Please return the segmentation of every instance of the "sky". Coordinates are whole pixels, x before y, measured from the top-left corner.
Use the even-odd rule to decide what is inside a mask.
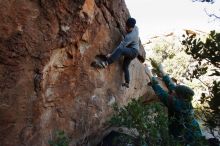
[[[209,12],[215,12],[220,15],[220,0],[216,0],[214,4],[203,3],[197,2],[192,2],[192,0],[125,0],[128,9],[132,17],[136,19],[140,34],[141,41],[144,42],[149,38],[156,35],[165,34],[174,31],[185,29],[195,29],[208,32],[211,30],[215,30],[220,31],[220,20],[213,21],[213,19],[207,16],[204,10],[205,8]]]

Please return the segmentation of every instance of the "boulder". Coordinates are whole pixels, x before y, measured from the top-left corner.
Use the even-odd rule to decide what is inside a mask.
[[[143,66],[137,59],[133,60],[130,66],[131,80],[131,84],[129,89],[122,87],[121,85],[123,81],[122,60],[116,62],[107,68],[102,70],[93,69],[90,65],[96,55],[111,53],[121,40],[125,32],[125,22],[129,15],[124,0],[61,0],[63,1],[37,0],[33,1],[27,0],[8,0],[6,1],[0,0],[0,49],[0,137],[0,145],[9,146],[44,146],[48,145],[48,141],[53,139],[53,133],[59,130],[64,130],[71,139],[71,145],[96,145],[100,139],[98,138],[108,126],[107,122],[110,118],[112,114],[112,105],[116,102],[120,105],[124,105],[128,103],[131,98],[137,98],[145,94],[152,96],[152,89],[147,86],[148,80],[144,72]],[[146,56],[142,47],[141,51],[142,57]]]

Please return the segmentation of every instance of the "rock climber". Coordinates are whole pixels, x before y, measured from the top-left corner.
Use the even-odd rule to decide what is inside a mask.
[[[123,56],[124,58],[123,65],[123,69],[125,81],[122,85],[128,88],[129,88],[130,77],[129,72],[129,65],[133,59],[134,59],[138,56],[139,48],[139,34],[138,27],[134,24],[136,24],[136,20],[133,18],[128,18],[126,22],[126,31],[127,33],[123,40],[121,42],[115,49],[112,54],[107,55],[107,59],[106,60],[102,60],[99,65],[100,68],[105,68],[109,65]]]

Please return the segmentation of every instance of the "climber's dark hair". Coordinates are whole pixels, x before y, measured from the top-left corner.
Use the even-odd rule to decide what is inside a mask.
[[[134,28],[135,24],[136,24],[136,20],[135,19],[130,17],[130,18],[127,19],[126,24],[128,27]]]

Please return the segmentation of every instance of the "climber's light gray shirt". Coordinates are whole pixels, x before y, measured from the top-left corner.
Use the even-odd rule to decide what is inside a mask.
[[[117,48],[121,48],[121,47],[125,48],[125,47],[129,48],[133,48],[137,50],[139,50],[139,31],[137,26],[135,26],[131,32],[127,33],[125,37],[121,42]]]

